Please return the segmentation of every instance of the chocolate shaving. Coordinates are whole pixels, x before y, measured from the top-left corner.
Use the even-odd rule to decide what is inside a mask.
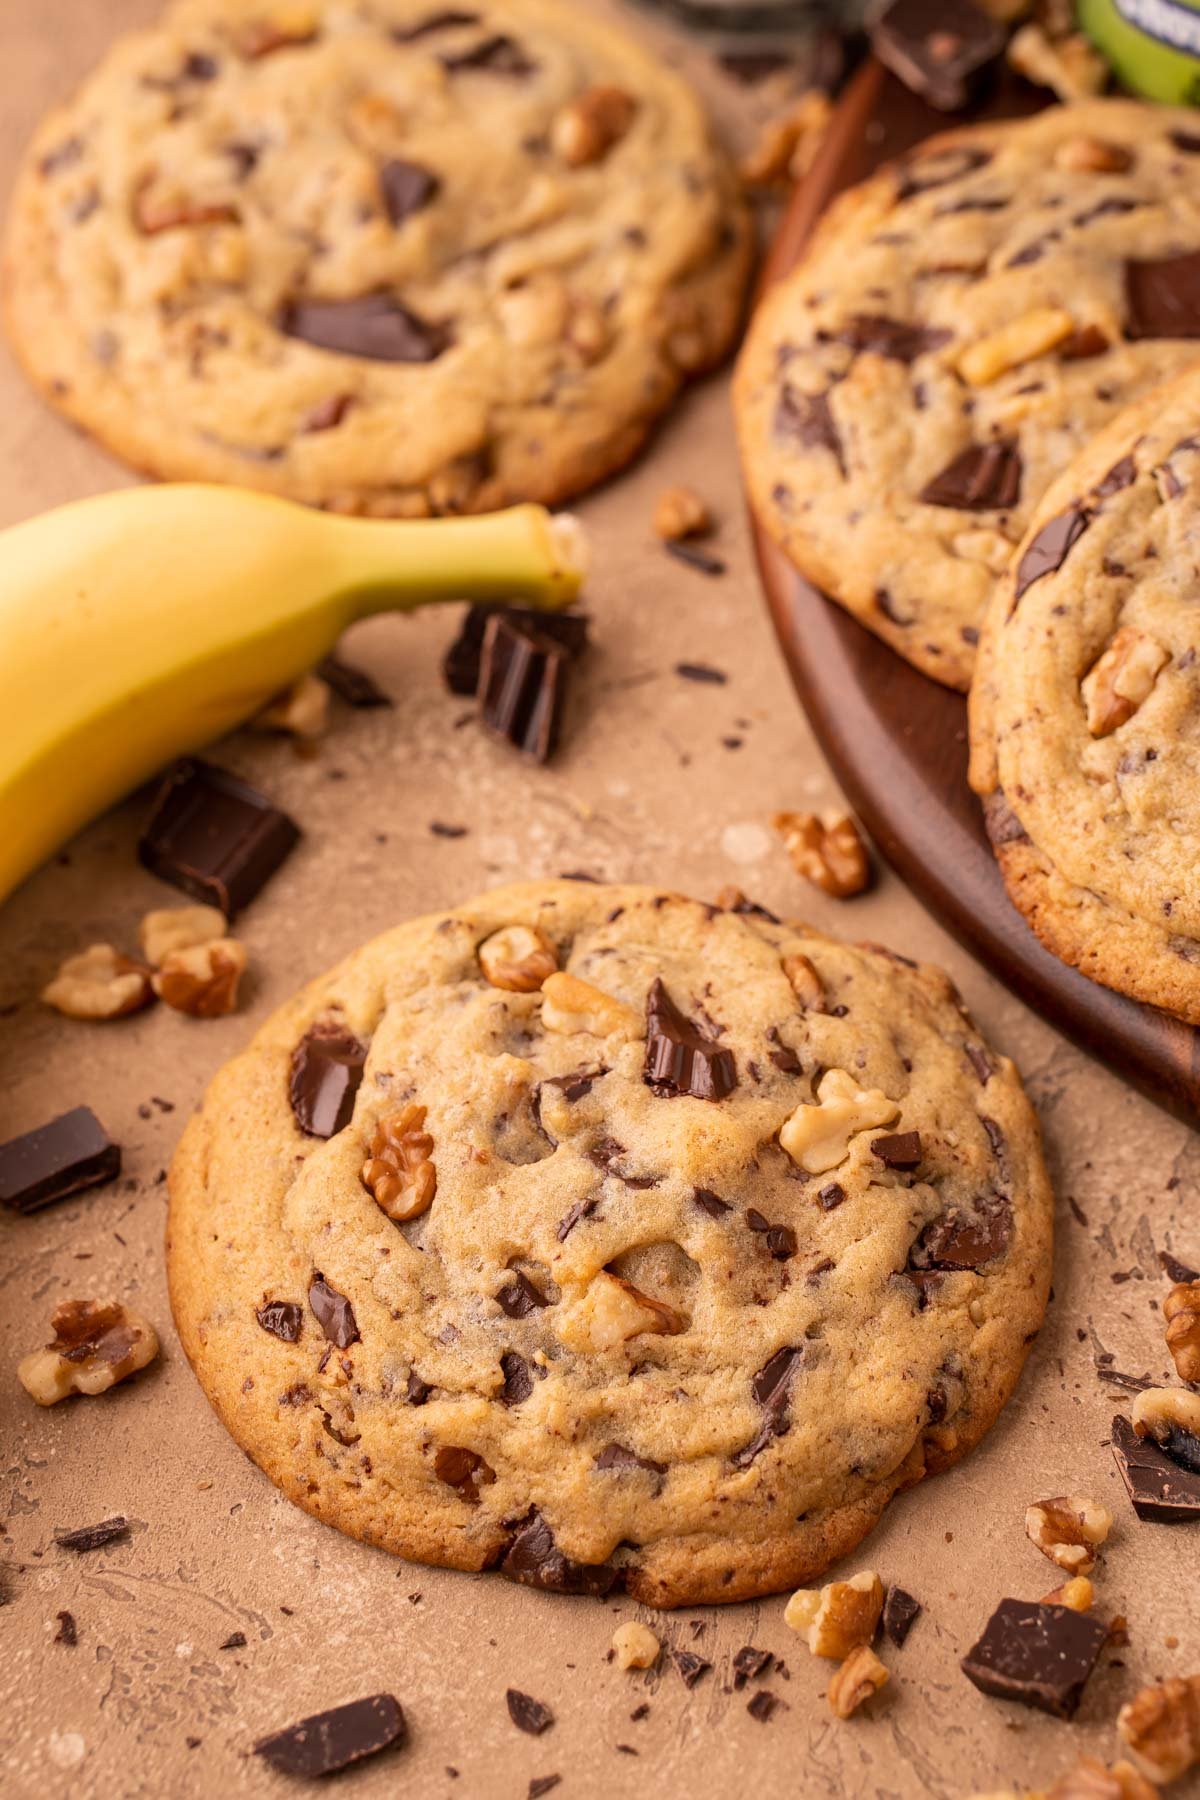
[[[661,546],[664,551],[675,559],[700,572],[712,577],[724,575],[726,571],[726,563],[718,556],[698,545],[678,540],[664,540]]]
[[[115,1516],[96,1524],[53,1533],[56,1546],[80,1553],[87,1553],[129,1536],[129,1524],[124,1516]]]
[[[510,1687],[506,1692],[506,1701],[510,1717],[518,1729],[532,1736],[541,1736],[554,1722],[554,1716],[548,1707],[533,1697]]]
[[[674,673],[682,678],[696,683],[718,685],[725,685],[728,681],[728,676],[724,671],[707,664],[692,662],[679,662],[674,665]]]
[[[580,1221],[591,1215],[599,1204],[598,1197],[588,1196],[573,1204],[555,1230],[558,1241],[563,1242]]]
[[[738,1690],[744,1688],[748,1681],[758,1679],[768,1672],[774,1660],[772,1653],[747,1644],[739,1649],[732,1658],[732,1666],[734,1674],[734,1687]]]
[[[297,1125],[307,1135],[328,1139],[338,1134],[350,1122],[367,1055],[366,1047],[349,1030],[333,1021],[320,1021],[312,1026],[293,1052],[289,1083],[289,1099]]]
[[[1096,499],[1105,499],[1129,487],[1135,481],[1137,472],[1134,456],[1130,454],[1123,457],[1114,464],[1093,491]]]
[[[0,1203],[19,1214],[30,1214],[71,1195],[110,1181],[121,1172],[121,1147],[111,1140],[93,1111],[82,1105],[29,1132],[0,1145]]]
[[[740,1468],[748,1467],[773,1439],[786,1435],[790,1425],[790,1406],[792,1385],[803,1364],[805,1353],[803,1347],[785,1347],[776,1352],[756,1374],[751,1383],[751,1395],[764,1412],[763,1423],[753,1439],[733,1456],[733,1463]]]
[[[193,898],[216,907],[230,920],[253,899],[299,841],[300,829],[262,794],[222,769],[195,759],[186,759],[176,764],[163,780],[138,846],[139,859],[146,868]]]
[[[1012,508],[1019,502],[1022,471],[1022,460],[1015,439],[1009,438],[969,447],[958,455],[919,492],[918,499],[934,506],[976,511]]]
[[[593,1466],[599,1471],[623,1471],[640,1470],[659,1476],[665,1475],[667,1465],[639,1456],[627,1447],[616,1442],[610,1442],[599,1452]]]
[[[585,1564],[566,1557],[557,1547],[550,1527],[535,1508],[518,1528],[500,1564],[501,1573],[522,1584],[547,1591],[605,1597],[619,1580],[620,1571],[609,1563]]]
[[[1166,1276],[1175,1284],[1189,1284],[1200,1280],[1200,1271],[1182,1262],[1168,1251],[1161,1251],[1159,1255],[1159,1262]],[[1198,150],[1200,150],[1200,140],[1198,140]]]
[[[644,1082],[660,1097],[690,1096],[711,1101],[727,1097],[738,1084],[734,1054],[705,1035],[674,1005],[661,979],[656,977],[647,996],[647,1037],[643,1071]]]
[[[340,1350],[360,1341],[360,1336],[351,1302],[329,1284],[320,1272],[315,1272],[308,1293],[309,1304],[327,1340]]]
[[[391,1694],[381,1693],[315,1714],[255,1742],[251,1751],[283,1774],[307,1777],[330,1775],[391,1746],[402,1747],[407,1739],[406,1725],[401,1707]]]
[[[60,1610],[56,1615],[58,1623],[58,1628],[53,1641],[71,1647],[77,1646],[78,1641],[78,1635],[76,1622],[71,1612],[67,1610]]]
[[[709,1217],[718,1218],[732,1211],[732,1207],[710,1189],[697,1187],[693,1189],[692,1199]]]
[[[558,1786],[563,1778],[557,1773],[552,1773],[546,1776],[531,1778],[528,1789],[528,1800],[538,1800]]]
[[[264,1330],[286,1343],[296,1343],[300,1338],[302,1330],[302,1308],[299,1303],[284,1301],[274,1301],[257,1308],[255,1315],[258,1323]]]
[[[246,1647],[247,1639],[245,1633],[241,1631],[234,1631],[217,1647],[221,1650],[230,1650]]]
[[[446,327],[424,320],[388,293],[372,293],[339,300],[295,300],[286,304],[279,315],[279,330],[285,335],[331,353],[390,363],[423,364],[440,358],[453,341]]]

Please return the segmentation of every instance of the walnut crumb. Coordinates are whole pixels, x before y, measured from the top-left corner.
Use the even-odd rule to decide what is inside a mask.
[[[711,512],[703,498],[694,490],[684,485],[676,485],[663,490],[657,501],[654,517],[654,530],[657,537],[665,541],[679,541],[690,537],[703,535],[711,530],[713,521]]]
[[[835,1673],[829,1684],[827,1697],[830,1708],[839,1719],[848,1719],[871,1696],[882,1688],[889,1679],[888,1670],[868,1644],[862,1644],[853,1650]]]
[[[646,1624],[635,1621],[629,1621],[617,1627],[612,1639],[612,1648],[618,1667],[623,1670],[651,1668],[658,1659],[661,1649],[660,1641]]]

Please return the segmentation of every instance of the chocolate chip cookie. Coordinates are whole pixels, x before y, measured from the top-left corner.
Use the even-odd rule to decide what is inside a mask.
[[[987,1431],[1014,1385],[1048,1297],[1052,1201],[1034,1117],[1012,1064],[986,1047],[944,975],[871,946],[850,947],[758,912],[725,912],[663,891],[566,881],[510,887],[392,930],[303,991],[214,1082],[173,1161],[168,1255],[172,1301],[183,1344],[209,1397],[236,1439],[293,1500],[342,1530],[409,1557],[573,1593],[602,1594],[619,1585],[656,1606],[741,1599],[812,1579],[866,1534],[895,1492],[961,1458]]]
[[[1013,578],[989,611],[971,698],[972,783],[984,799],[989,829],[1011,898],[1050,950],[1105,985],[1160,1006],[1200,1026],[1200,831],[1193,799],[1200,756],[1200,631],[1196,613],[1197,542],[1200,537],[1200,372],[1199,368],[1145,397],[1112,422],[1043,497],[1015,561]]]
[[[1050,108],[1027,120],[962,129],[930,140],[835,203],[800,266],[769,295],[752,327],[737,379],[740,431],[751,494],[759,517],[802,572],[924,672],[953,687],[968,686],[982,615],[1046,487],[1122,406],[1200,357],[1200,129],[1193,112],[1116,100]]]
[[[18,181],[7,245],[7,310],[12,339],[25,366],[52,403],[128,461],[159,476],[238,482],[340,510],[395,515],[486,509],[524,498],[552,503],[595,482],[629,459],[685,380],[721,357],[737,325],[750,251],[748,220],[731,171],[686,83],[633,42],[563,0],[479,0],[449,8],[431,0],[177,0],[156,28],[119,42],[79,94],[40,129]]]

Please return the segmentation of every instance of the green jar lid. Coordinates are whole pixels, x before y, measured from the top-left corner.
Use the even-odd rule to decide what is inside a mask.
[[[1131,91],[1159,101],[1176,104],[1200,105],[1200,0],[1077,0],[1076,11],[1080,26],[1108,60],[1121,84]]]

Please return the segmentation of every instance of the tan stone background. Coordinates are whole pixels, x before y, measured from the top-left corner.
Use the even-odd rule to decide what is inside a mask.
[[[480,736],[438,680],[438,659],[455,623],[447,613],[372,622],[347,647],[396,697],[395,711],[339,715],[315,760],[245,735],[220,746],[219,759],[268,789],[304,826],[304,844],[243,919],[254,972],[240,1016],[204,1024],[160,1010],[110,1028],[76,1026],[41,1009],[35,995],[62,955],[94,939],[131,943],[141,912],[172,897],[134,861],[142,798],[100,820],[0,912],[0,1137],[82,1101],[93,1105],[126,1149],[122,1181],[30,1219],[0,1218],[0,1790],[15,1797],[284,1795],[288,1784],[245,1756],[254,1737],[323,1705],[390,1688],[410,1716],[411,1748],[344,1778],[345,1792],[523,1800],[531,1776],[561,1772],[563,1800],[616,1796],[948,1796],[1053,1778],[1084,1748],[1112,1753],[1115,1710],[1142,1680],[1200,1667],[1197,1529],[1137,1524],[1104,1447],[1113,1407],[1093,1364],[1107,1350],[1125,1370],[1164,1374],[1156,1248],[1200,1260],[1196,1137],[1073,1050],[973,965],[890,876],[869,897],[842,907],[802,888],[765,826],[775,807],[827,804],[835,795],[776,655],[749,558],[723,378],[688,398],[640,465],[581,506],[597,550],[588,596],[596,646],[575,695],[567,745],[552,769],[534,770]],[[951,1475],[900,1499],[858,1559],[913,1590],[926,1608],[870,1716],[835,1724],[823,1700],[828,1673],[782,1625],[782,1601],[661,1616],[658,1629],[717,1665],[690,1695],[674,1671],[624,1677],[604,1661],[612,1629],[633,1607],[535,1595],[504,1583],[403,1565],[342,1538],[288,1506],[234,1447],[206,1406],[173,1337],[162,1276],[163,1166],[208,1077],[292,987],[391,922],[499,881],[578,868],[710,894],[734,880],[773,908],[946,963],[992,1039],[1018,1058],[1040,1107],[1060,1200],[1055,1300],[1015,1401],[987,1444]],[[1099,1605],[1128,1616],[1133,1643],[1097,1674],[1073,1728],[977,1695],[957,1664],[998,1597],[1045,1593],[1057,1576],[1022,1536],[1026,1502],[1071,1489],[1102,1497],[1118,1521],[1099,1581]],[[5,0],[0,7],[0,154],[5,177],[44,103],[67,92],[115,30],[152,16],[154,0]],[[153,1317],[165,1340],[159,1366],[106,1398],[38,1411],[11,1375],[18,1356],[42,1341],[55,1302],[74,1294],[121,1296]],[[0,370],[0,523],[126,481],[122,471],[42,409],[5,359]],[[648,537],[653,498],[667,479],[691,480],[718,508],[728,576],[712,582],[671,562]],[[787,1658],[768,1685],[787,1705],[764,1727],[730,1688],[729,1656],[749,1641]],[[53,1547],[52,1532],[119,1512],[134,1522],[130,1542],[80,1559]],[[549,1703],[558,1722],[537,1741],[511,1727],[503,1692],[511,1684]],[[689,657],[727,670],[727,685],[696,687],[672,672]],[[59,1608],[78,1620],[77,1648],[52,1643]],[[457,841],[430,835],[432,819],[468,827]],[[237,1629],[246,1649],[217,1649]]]

